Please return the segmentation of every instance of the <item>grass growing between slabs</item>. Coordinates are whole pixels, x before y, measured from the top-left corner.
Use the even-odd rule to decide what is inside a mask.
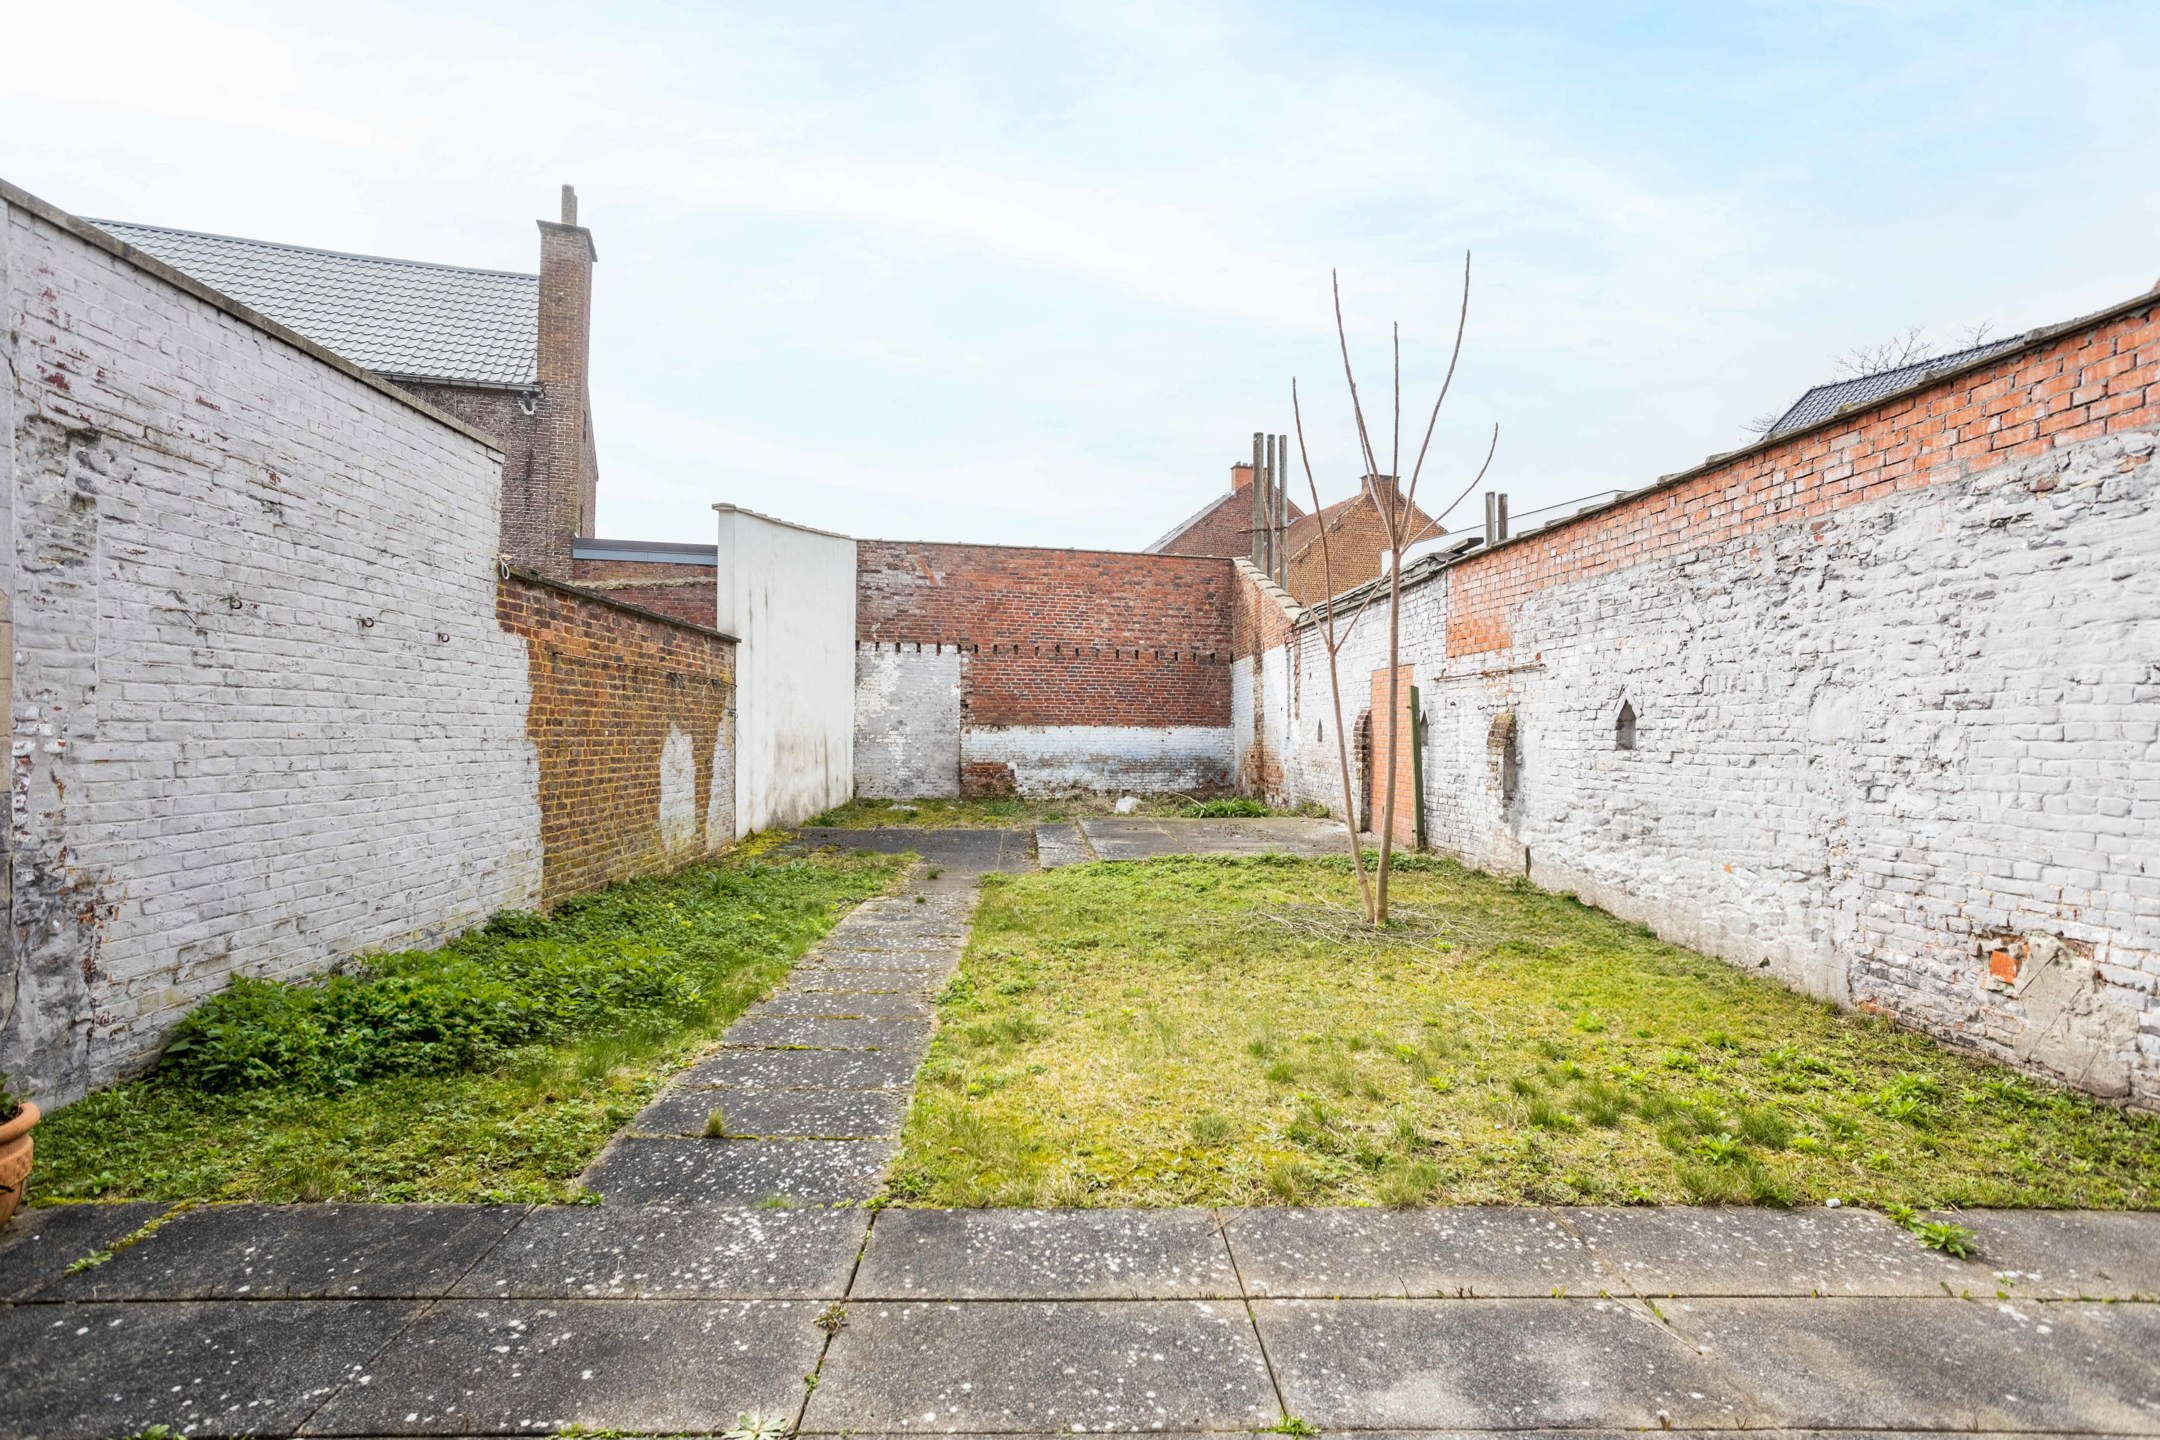
[[[567,902],[550,915],[510,914],[437,950],[372,957],[340,976],[312,983],[244,982],[197,1007],[150,1076],[96,1093],[51,1115],[39,1128],[31,1200],[542,1201],[574,1198],[574,1178],[678,1065],[700,1052],[854,904],[888,889],[906,862],[889,857],[822,855],[783,859],[746,855],[630,883]]]
[[[1881,1206],[2160,1206],[2160,1122],[2126,1115],[1869,1017],[1842,1013],[1569,899],[1418,856],[1395,879],[1399,927],[1378,937],[1357,928],[1348,861],[1265,858],[1080,866],[1028,877],[989,876],[964,963],[946,995],[895,1173],[895,1198],[933,1205],[1089,1205],[1585,1203],[1857,1203]]]

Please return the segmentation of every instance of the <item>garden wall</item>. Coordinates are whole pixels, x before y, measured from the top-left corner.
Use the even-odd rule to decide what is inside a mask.
[[[50,1105],[146,1063],[185,1008],[240,976],[301,976],[365,951],[436,942],[491,915],[708,847],[718,828],[707,772],[726,763],[724,639],[501,574],[501,458],[487,437],[61,211],[0,183],[0,599],[13,729],[5,927],[0,927],[0,1067]]]
[[[2160,1106],[2160,729],[2160,464],[2160,325],[2149,296],[1877,405],[1708,465],[1552,529],[1405,578],[1403,644],[1425,708],[1424,799],[1432,842],[1477,864],[1576,892],[1674,939],[2111,1096]],[[1241,628],[1239,744],[1247,783],[1280,799],[1341,805],[1323,651],[1310,616],[1277,603],[1248,578],[1240,607],[1294,627],[1282,643],[1257,620]],[[1353,728],[1385,663],[1385,600],[1358,622],[1341,665]]]
[[[669,869],[722,849],[734,839],[735,642],[717,631],[581,592],[526,572],[512,572],[498,587],[498,614],[504,628],[526,641],[531,691],[525,726],[538,759],[543,903],[639,874]]]
[[[858,544],[855,789],[864,796],[1048,793],[1076,790],[1213,793],[1232,782],[1230,659],[1231,562],[1221,559],[1012,547],[865,541]]]

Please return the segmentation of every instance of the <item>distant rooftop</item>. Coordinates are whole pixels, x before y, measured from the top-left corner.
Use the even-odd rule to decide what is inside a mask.
[[[1893,393],[1920,383],[1935,374],[2023,344],[2023,336],[2013,336],[1846,380],[1817,385],[1803,394],[1765,433],[1766,440],[1816,423],[1851,408],[1870,404]]]
[[[104,231],[372,372],[396,378],[509,386],[529,386],[537,380],[538,278],[534,275],[357,255],[124,222],[93,220]]]

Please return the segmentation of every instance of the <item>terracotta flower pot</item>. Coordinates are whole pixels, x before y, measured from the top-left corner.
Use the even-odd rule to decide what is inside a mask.
[[[0,1123],[0,1224],[5,1224],[15,1211],[24,1191],[32,1167],[33,1144],[30,1132],[40,1119],[40,1111],[35,1104],[24,1100],[18,1113],[11,1119]]]

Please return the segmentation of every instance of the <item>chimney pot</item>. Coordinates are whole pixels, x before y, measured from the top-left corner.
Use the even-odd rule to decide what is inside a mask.
[[[578,210],[576,193],[572,185],[565,184],[561,186],[561,223],[566,226],[576,226],[578,222]]]

